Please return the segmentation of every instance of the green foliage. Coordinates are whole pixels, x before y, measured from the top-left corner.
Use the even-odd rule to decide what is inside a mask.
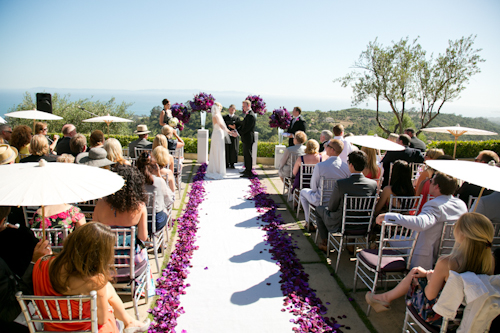
[[[500,155],[500,140],[489,140],[487,141],[457,141],[456,158],[474,158],[478,155],[480,151],[485,150],[491,150],[495,152]],[[430,148],[440,148],[444,150],[447,155],[453,156],[454,145],[454,141],[431,141],[427,147]]]

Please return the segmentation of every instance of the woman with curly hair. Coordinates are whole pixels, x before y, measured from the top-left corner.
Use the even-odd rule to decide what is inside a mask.
[[[16,163],[19,163],[20,159],[21,159],[19,155],[22,154],[29,155],[29,146],[32,136],[32,132],[31,128],[25,125],[19,125],[14,128],[11,136],[10,145],[14,147],[18,150],[18,156],[16,159]]]
[[[142,241],[146,241],[148,236],[147,227],[147,210],[144,202],[145,196],[144,177],[136,168],[124,165],[118,165],[115,169],[118,175],[122,176],[125,181],[124,186],[117,192],[97,201],[93,214],[93,220],[110,226],[125,227],[136,226],[137,234],[137,238]]]

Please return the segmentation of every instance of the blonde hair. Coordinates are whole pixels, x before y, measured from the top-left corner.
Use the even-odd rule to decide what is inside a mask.
[[[170,160],[170,156],[171,156],[168,149],[162,146],[156,146],[158,147],[154,148],[152,152],[153,156],[160,167],[164,167],[168,165]]]
[[[427,157],[433,160],[438,158],[439,157],[444,155],[444,153],[443,149],[435,148],[430,148],[432,149],[428,149],[426,153],[426,157]]]
[[[451,254],[446,257],[451,261],[455,261],[458,265],[457,273],[469,271],[479,274],[492,274],[494,270],[494,265],[491,250],[492,243],[494,235],[494,228],[490,220],[482,214],[476,213],[464,213],[455,224],[455,228],[454,233],[459,233],[463,238],[460,243],[456,241]]]
[[[162,146],[168,149],[168,144],[167,137],[163,134],[157,134],[154,139],[153,142],[152,149],[154,150],[156,147],[161,146]]]
[[[164,125],[162,129],[162,134],[168,139],[172,138],[173,134],[173,130],[174,131],[172,127],[168,125]]]
[[[69,154],[63,154],[57,157],[57,162],[66,163],[74,163],[75,161],[75,157],[73,155]]]
[[[319,151],[319,144],[316,140],[312,139],[311,139],[307,141],[305,150],[305,154],[317,154]]]
[[[49,150],[49,146],[47,138],[43,135],[41,134],[37,134],[32,137],[30,143],[30,147],[29,149],[32,155],[37,155],[42,156],[48,154]]]
[[[367,163],[365,168],[369,169],[373,179],[377,179],[378,178],[379,168],[377,164],[377,158],[376,149],[370,148],[363,146],[362,145],[361,150],[361,151],[365,152],[367,157]]]
[[[222,112],[223,107],[221,103],[217,102],[214,103],[214,104],[220,107],[220,108]]]
[[[124,164],[125,160],[123,156],[123,151],[122,147],[120,143],[117,139],[113,138],[108,138],[104,143],[104,147],[102,147],[106,150],[107,154],[107,158],[113,162],[119,163],[120,164]]]
[[[296,140],[298,143],[303,144],[307,139],[307,135],[302,131],[297,131],[294,136]]]
[[[399,135],[394,133],[390,133],[388,137],[388,141],[389,140],[393,142],[397,142],[398,138],[399,140]]]

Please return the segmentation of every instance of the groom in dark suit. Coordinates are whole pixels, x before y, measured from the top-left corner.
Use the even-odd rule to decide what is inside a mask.
[[[252,170],[252,148],[254,141],[254,133],[256,120],[255,119],[254,113],[251,109],[251,103],[248,99],[242,102],[242,107],[243,111],[246,115],[238,128],[238,132],[241,137],[241,140],[243,144],[243,149],[244,163],[245,169],[242,173],[241,177],[245,177],[248,178],[253,177]]]

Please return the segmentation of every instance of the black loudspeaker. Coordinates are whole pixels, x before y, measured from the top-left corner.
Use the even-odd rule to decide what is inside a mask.
[[[47,93],[38,93],[36,94],[37,106],[37,110],[46,112],[48,113],[52,113],[52,107],[51,94]]]

